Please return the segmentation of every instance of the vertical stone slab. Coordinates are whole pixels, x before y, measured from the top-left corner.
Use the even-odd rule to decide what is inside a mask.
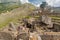
[[[47,24],[48,29],[49,28],[52,28],[53,26],[52,19],[48,16],[46,15],[42,15],[40,19],[41,21],[42,22],[46,24]]]

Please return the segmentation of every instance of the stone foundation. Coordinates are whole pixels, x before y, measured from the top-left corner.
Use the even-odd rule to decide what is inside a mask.
[[[42,40],[60,40],[60,32],[47,32],[42,35],[41,36]]]

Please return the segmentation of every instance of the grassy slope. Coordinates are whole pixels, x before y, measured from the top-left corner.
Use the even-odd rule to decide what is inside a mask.
[[[11,3],[13,4],[7,3],[0,3],[0,13],[2,13],[13,10],[14,9],[19,7],[19,5],[18,5],[14,3],[15,4]]]
[[[14,5],[7,7],[7,11],[8,9],[11,10],[9,9],[14,9],[14,10],[11,11],[6,13],[0,14],[0,28],[5,26],[6,25],[10,23],[8,22],[14,22],[14,23],[18,21],[18,19],[25,18],[25,17],[28,18],[31,16],[26,16],[33,11],[31,10],[34,10],[35,8],[33,5],[29,4],[26,3],[26,4],[21,5],[20,7],[15,5],[14,7]],[[51,18],[55,20],[59,20],[60,22],[60,17],[52,16]],[[36,18],[38,17],[40,16],[36,16]],[[16,9],[14,8],[18,8]]]
[[[25,6],[25,3],[23,7],[23,5],[19,8],[15,9],[10,12],[5,13],[1,14],[0,15],[0,28],[5,26],[6,25],[10,22],[13,21],[11,22],[16,22],[17,20],[25,17],[30,13],[31,13],[31,11],[35,9],[35,7],[29,4],[26,4]],[[26,5],[28,5],[28,9],[27,6]]]

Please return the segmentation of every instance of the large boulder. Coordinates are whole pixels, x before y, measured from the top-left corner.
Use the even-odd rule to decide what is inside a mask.
[[[47,25],[48,28],[52,28],[53,27],[53,23],[51,18],[50,17],[46,15],[42,15],[40,18],[41,22]]]

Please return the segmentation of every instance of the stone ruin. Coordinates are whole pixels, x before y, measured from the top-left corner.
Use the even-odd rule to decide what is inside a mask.
[[[18,22],[18,25],[16,25],[12,22],[5,28],[1,31],[3,32],[0,32],[0,40],[60,40],[60,35],[59,37],[60,33],[57,32],[60,32],[60,25],[54,24],[51,19],[52,18],[50,18],[47,16],[41,16],[43,17],[39,17],[38,19],[33,18],[29,19],[24,19],[23,18],[22,23],[19,24]],[[52,22],[52,26],[51,24]],[[50,21],[49,22],[49,20],[50,20]],[[39,27],[38,28],[38,26],[39,26]]]
[[[43,14],[43,15],[41,15],[41,17],[39,17],[38,19],[31,18],[31,19],[24,19],[22,20],[23,21],[23,25],[21,25],[21,23],[19,25],[16,26],[16,25],[14,25],[14,23],[11,22],[10,24],[8,25],[8,27],[6,27],[6,28],[2,29],[2,31],[0,31],[0,40],[60,40],[60,24],[55,24],[54,22],[53,23],[51,18],[49,16],[46,15],[46,13],[49,13],[50,10],[47,9],[47,10],[43,10],[42,12],[41,10],[36,11],[32,14],[30,16],[32,15],[32,17],[34,16],[35,13],[35,16],[38,15],[38,13]],[[48,12],[47,12],[48,11]]]
[[[51,18],[50,17],[46,15],[43,15],[40,17],[41,23],[47,24],[45,25],[49,28],[52,28],[53,27],[53,23]]]
[[[41,22],[40,18],[39,21],[33,18],[32,19],[28,19],[28,21],[25,20],[24,18],[23,22],[24,24],[21,23],[21,24],[16,26],[16,25],[15,26],[13,22],[10,23],[10,24],[8,25],[8,27],[6,27],[6,29],[4,28],[4,30],[2,30],[2,32],[0,32],[0,40],[60,40],[60,36],[59,35],[60,35],[60,33],[58,33],[57,31],[60,31],[60,29],[58,27],[60,27],[60,25],[57,25],[57,24],[53,24],[53,27],[49,27],[48,29],[47,25],[50,24],[49,22],[47,23],[47,21],[45,22],[42,21],[43,23],[42,24],[40,23]],[[46,29],[41,29],[41,26],[43,28],[45,27]],[[39,27],[37,27],[37,24]],[[49,32],[48,30],[50,30]],[[44,25],[41,25],[44,24]],[[28,23],[26,24],[26,23]],[[28,24],[28,26],[27,25]],[[38,29],[38,28],[40,28]],[[41,30],[43,30],[41,31]],[[44,30],[46,30],[44,31]],[[39,25],[38,24],[39,24]],[[33,26],[34,25],[34,26]],[[57,26],[57,27],[56,27]],[[40,30],[41,29],[41,30]],[[39,30],[39,31],[38,30]],[[56,31],[56,32],[55,32]]]

